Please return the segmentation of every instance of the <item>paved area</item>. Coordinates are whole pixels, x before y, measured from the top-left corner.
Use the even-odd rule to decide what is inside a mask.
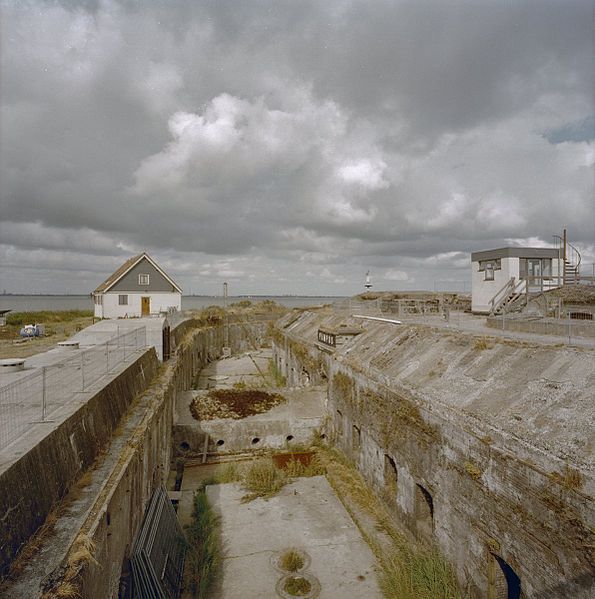
[[[222,576],[212,595],[213,599],[278,598],[275,587],[284,575],[275,565],[275,559],[288,549],[296,548],[305,552],[311,561],[304,569],[304,573],[314,576],[320,585],[320,599],[373,599],[381,597],[375,575],[375,558],[347,512],[335,495],[324,476],[299,479],[283,488],[279,494],[267,500],[259,499],[246,503],[241,503],[243,492],[236,483],[206,487],[209,500],[221,516],[221,525],[224,553]]]
[[[199,373],[196,389],[227,388],[232,388],[236,385],[241,384],[248,386],[254,386],[263,387],[268,385],[273,387],[274,383],[269,374],[269,363],[272,356],[272,350],[264,348],[212,362]]]
[[[103,324],[111,321],[103,321],[76,334],[69,340],[79,342],[79,348],[57,347],[48,351],[26,358],[23,370],[0,374],[0,465],[5,464],[29,449],[39,438],[68,417],[77,406],[87,401],[91,391],[95,392],[119,374],[123,368],[145,351],[145,332],[137,334],[133,331],[139,327],[138,320],[134,327],[120,329],[120,338],[117,342],[118,329]]]

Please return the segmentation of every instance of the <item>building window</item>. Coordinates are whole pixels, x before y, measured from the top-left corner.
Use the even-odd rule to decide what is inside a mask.
[[[484,280],[489,281],[493,281],[494,279],[494,266],[492,262],[487,262],[485,265],[485,273]]]
[[[479,265],[478,272],[484,272],[484,280],[494,281],[494,270],[501,270],[501,259],[493,259],[491,260],[485,260],[479,261]]]
[[[128,305],[128,295],[119,295],[119,305]]]
[[[150,278],[149,274],[139,274],[138,277],[138,284],[141,286],[145,286],[149,285]]]

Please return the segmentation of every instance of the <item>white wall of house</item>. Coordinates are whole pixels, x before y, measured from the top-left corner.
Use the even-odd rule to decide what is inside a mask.
[[[514,257],[500,259],[501,268],[493,271],[494,276],[493,280],[486,280],[486,272],[479,270],[479,261],[472,261],[472,312],[485,313],[489,313],[490,309],[490,301],[494,296],[513,276],[518,280],[519,274],[519,258]]]
[[[181,311],[181,293],[156,292],[142,293],[112,293],[108,292],[101,295],[102,303],[95,302],[95,318],[120,318],[141,317],[141,297],[150,297],[150,314],[156,314],[167,311],[170,307]],[[123,305],[120,304],[120,295],[126,295],[128,303]]]

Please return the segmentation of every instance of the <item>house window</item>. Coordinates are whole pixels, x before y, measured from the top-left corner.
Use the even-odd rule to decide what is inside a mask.
[[[119,305],[128,305],[128,295],[119,295]]]
[[[479,261],[479,265],[478,272],[484,272],[484,280],[494,281],[494,270],[501,270],[501,259],[493,259],[491,260],[485,260]]]
[[[138,284],[141,286],[145,286],[149,285],[150,278],[149,274],[139,274],[138,277]]]
[[[493,281],[494,279],[494,266],[492,262],[487,262],[485,265],[484,280],[489,281]]]

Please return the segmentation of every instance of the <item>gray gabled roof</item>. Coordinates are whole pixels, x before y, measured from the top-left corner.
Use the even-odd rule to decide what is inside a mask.
[[[154,260],[145,252],[140,254],[129,259],[124,263],[102,283],[95,289],[93,293],[105,293],[119,281],[123,277],[138,264],[141,260],[146,259],[158,270],[160,274],[164,276],[178,292],[182,293],[182,290],[176,282],[164,272]]]

